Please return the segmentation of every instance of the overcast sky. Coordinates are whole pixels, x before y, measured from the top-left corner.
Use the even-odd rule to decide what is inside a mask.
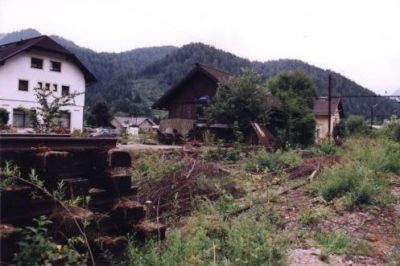
[[[44,34],[56,34],[71,40],[79,45],[98,51],[118,52],[140,47],[167,45],[181,46],[191,42],[203,42],[252,60],[266,61],[271,59],[288,58],[299,59],[320,67],[337,71],[360,84],[379,93],[391,92],[400,88],[400,0],[394,0],[290,0],[262,1],[248,0],[244,1],[224,0],[143,0],[139,1],[131,0],[0,0],[0,32],[6,33],[27,28],[34,28]]]

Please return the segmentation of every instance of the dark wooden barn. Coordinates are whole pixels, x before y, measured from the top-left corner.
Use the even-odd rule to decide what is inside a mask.
[[[203,107],[208,104],[215,95],[220,82],[234,77],[234,76],[222,70],[209,66],[197,63],[193,69],[181,80],[169,89],[159,100],[154,103],[152,107],[156,109],[168,111],[168,118],[160,121],[160,131],[170,134],[177,132],[182,135],[188,135],[189,132],[193,132],[196,139],[200,137],[205,130],[208,130],[218,138],[228,139],[233,138],[232,129],[228,124],[218,124],[208,125],[204,118]],[[279,104],[276,98],[271,96],[266,104],[279,108]],[[257,143],[264,144],[256,139],[259,135],[254,132],[251,143]],[[249,124],[254,121],[248,121]],[[267,139],[272,140],[272,137]]]
[[[205,104],[215,95],[218,84],[221,81],[233,77],[230,74],[215,68],[197,63],[195,67],[179,82],[173,86],[157,101],[153,104],[153,108],[168,111],[168,118],[173,119],[177,118],[182,119],[198,120],[201,115],[199,112],[201,105]]]

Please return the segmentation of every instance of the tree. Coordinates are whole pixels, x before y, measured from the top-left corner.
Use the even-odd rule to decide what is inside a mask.
[[[97,102],[93,107],[91,110],[89,117],[87,119],[88,124],[92,126],[100,127],[104,127],[109,126],[110,118],[108,107],[105,102]]]
[[[72,92],[65,95],[60,96],[56,96],[53,90],[49,89],[45,87],[38,87],[34,88],[36,100],[40,105],[30,112],[34,128],[38,132],[44,133],[48,133],[59,126],[60,119],[62,115],[63,111],[61,109],[62,107],[75,105],[75,97],[83,93]]]
[[[9,113],[6,109],[2,108],[0,108],[0,126],[4,126],[8,123],[9,119]]]
[[[362,116],[352,115],[351,115],[346,119],[345,123],[347,132],[351,135],[358,134],[364,134],[368,132],[369,130],[369,128],[367,124]]]
[[[305,146],[314,143],[315,123],[314,115],[312,111],[314,101],[317,95],[313,81],[306,73],[299,71],[286,71],[288,72],[283,72],[271,78],[268,82],[267,86],[274,96],[278,98],[281,104],[281,114],[271,123],[275,125],[278,134],[278,138],[282,144],[299,145]]]
[[[241,75],[219,83],[216,94],[212,100],[211,104],[204,109],[208,122],[218,122],[233,125],[245,135],[251,130],[251,122],[257,122],[264,125],[268,122],[270,108],[268,104],[268,91],[259,74],[254,71],[246,71]]]

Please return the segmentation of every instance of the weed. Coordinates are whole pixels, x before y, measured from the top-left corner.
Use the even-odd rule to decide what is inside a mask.
[[[22,240],[18,243],[19,247],[19,252],[15,254],[13,262],[17,265],[52,265],[55,263],[62,263],[65,265],[83,265],[87,259],[69,246],[67,245],[58,245],[52,241],[52,238],[48,236],[48,230],[46,227],[53,222],[42,216],[34,220],[36,224],[33,226],[24,227]]]
[[[171,175],[181,169],[184,165],[184,161],[176,155],[162,155],[160,156],[156,154],[142,154],[142,156],[138,158],[138,163],[136,167],[132,172],[132,179],[137,182],[145,178],[149,178],[153,180],[157,180],[162,177]]]
[[[325,200],[330,201],[334,199],[343,197],[347,208],[350,209],[357,206],[368,205],[372,204],[376,201],[378,193],[385,191],[386,187],[384,184],[380,184],[381,182],[378,177],[373,174],[370,169],[358,164],[347,164],[345,165],[339,165],[325,171],[321,174],[321,178],[312,184],[311,190],[314,194],[321,195]]]
[[[223,219],[223,214],[218,213],[221,207],[208,201],[201,201],[199,210],[189,217],[185,219],[186,225],[183,230],[173,229],[169,233],[164,245],[160,248],[155,241],[148,241],[143,247],[137,246],[132,240],[128,245],[126,256],[126,260],[120,264],[124,265],[132,263],[136,265],[283,265],[285,256],[286,242],[282,239],[276,236],[274,226],[269,223],[265,213],[259,213],[255,215],[248,215],[236,221],[228,221]]]
[[[292,167],[300,165],[302,161],[298,153],[294,151],[286,151],[278,150],[274,152],[268,152],[264,150],[260,150],[252,157],[248,159],[245,163],[245,170],[252,172],[265,172],[269,171],[276,172],[288,167]]]
[[[6,161],[4,167],[0,167],[0,191],[1,191],[10,186],[14,185],[16,180],[15,177],[20,177],[21,174],[18,166],[12,164],[12,162]]]
[[[336,149],[332,143],[328,141],[323,141],[319,146],[319,148],[322,154],[325,155],[332,155],[336,153]]]
[[[349,255],[353,251],[352,244],[350,237],[344,232],[339,230],[335,230],[337,231],[329,232],[321,232],[316,234],[316,240],[317,242],[320,246],[322,250],[321,254],[336,254],[340,255],[344,254]]]

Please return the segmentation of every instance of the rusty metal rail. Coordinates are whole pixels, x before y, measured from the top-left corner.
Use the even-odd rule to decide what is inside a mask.
[[[0,134],[0,152],[4,152],[8,151],[40,149],[45,147],[51,150],[58,150],[69,151],[74,150],[97,149],[107,150],[116,147],[117,142],[117,138],[101,137],[88,137],[84,138],[80,137],[72,137],[69,135],[54,135],[32,134]]]

